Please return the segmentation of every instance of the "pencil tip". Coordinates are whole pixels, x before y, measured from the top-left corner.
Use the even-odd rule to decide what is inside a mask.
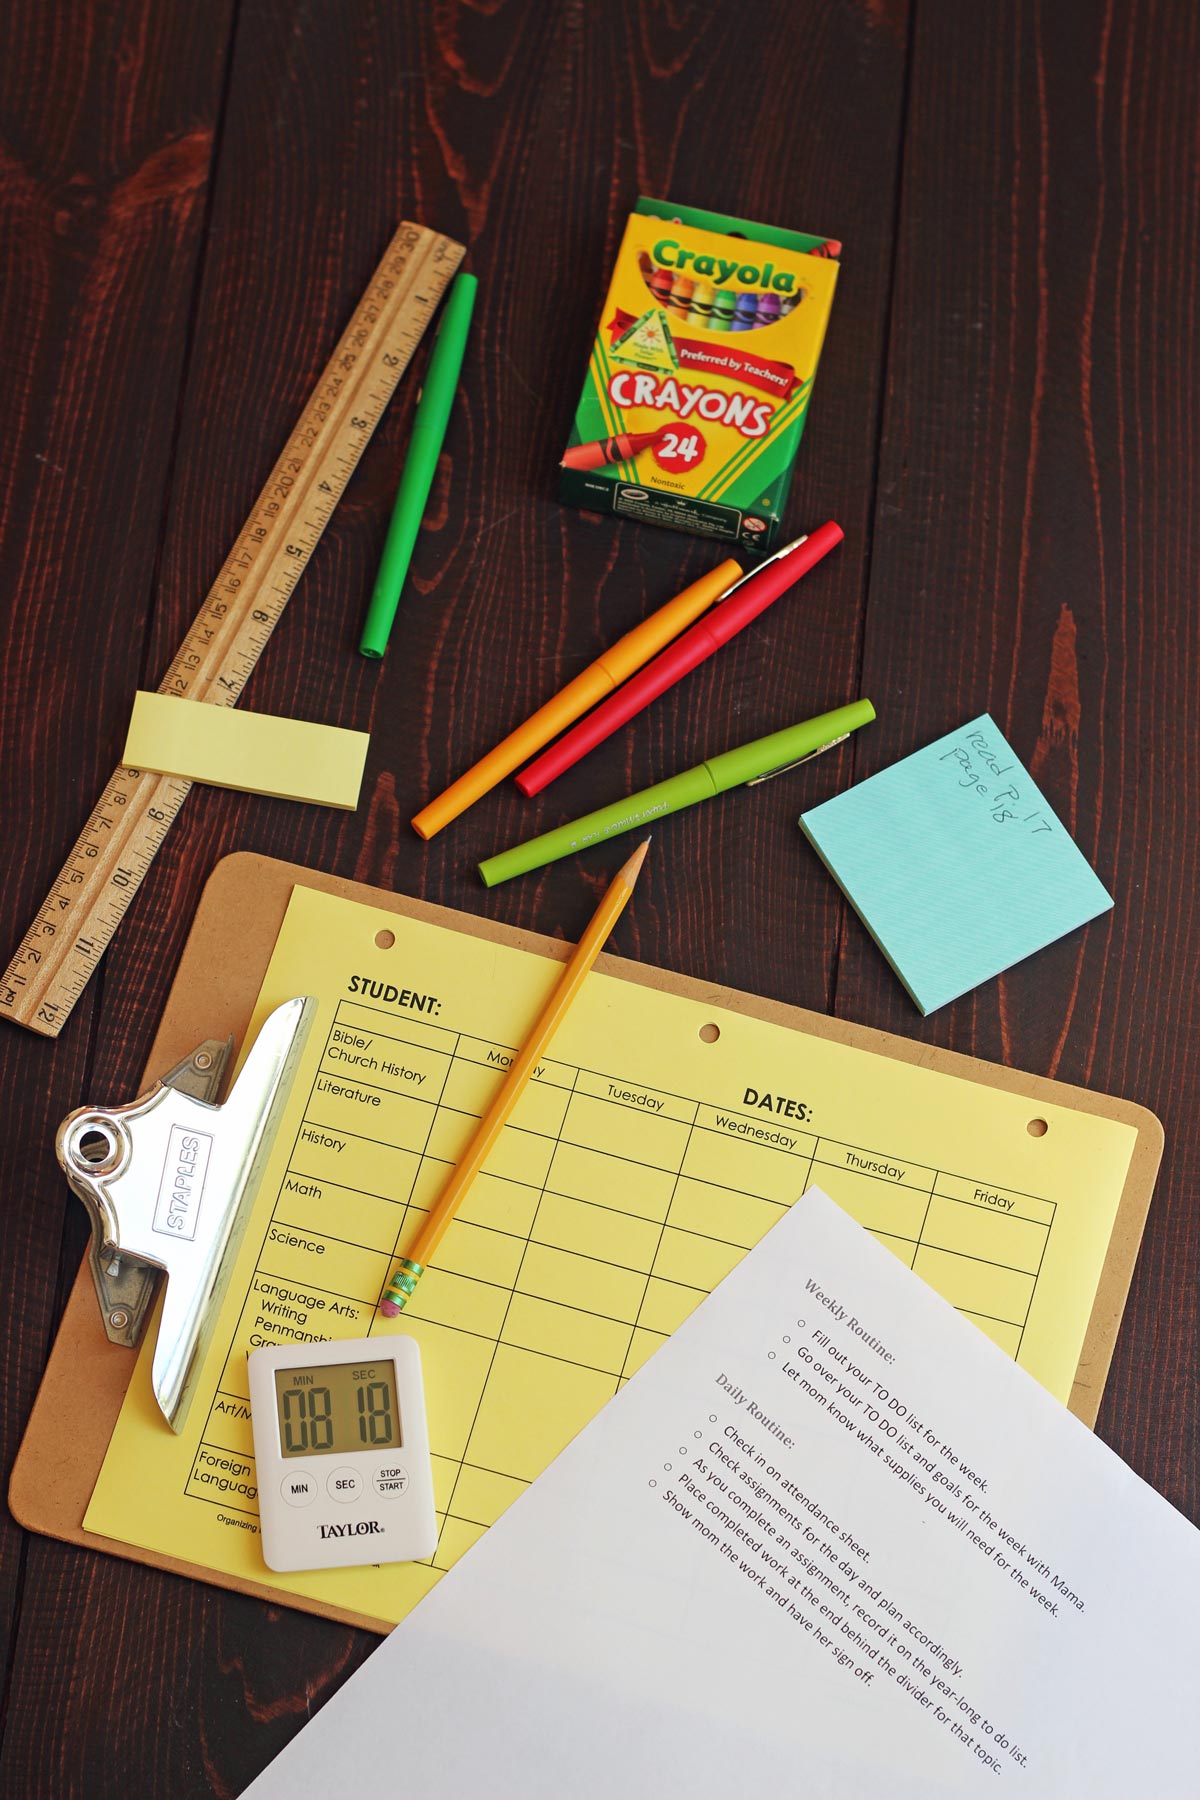
[[[651,839],[647,837],[629,858],[621,871],[626,880],[631,883],[636,880],[646,856]]]

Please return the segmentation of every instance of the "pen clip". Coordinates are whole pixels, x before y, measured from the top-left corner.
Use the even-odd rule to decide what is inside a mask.
[[[828,750],[847,741],[851,733],[846,732],[822,745],[807,755],[781,767],[754,778],[745,783],[747,787],[760,785],[799,766]]]
[[[759,574],[772,563],[790,554],[807,541],[809,534],[803,534],[745,573],[735,582],[717,596],[717,602],[724,601],[746,582]]]

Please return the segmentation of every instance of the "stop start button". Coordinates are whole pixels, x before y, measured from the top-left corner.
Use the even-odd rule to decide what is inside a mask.
[[[385,1465],[376,1471],[373,1477],[373,1485],[377,1494],[383,1497],[397,1497],[403,1494],[409,1485],[409,1477],[406,1469],[398,1465]]]

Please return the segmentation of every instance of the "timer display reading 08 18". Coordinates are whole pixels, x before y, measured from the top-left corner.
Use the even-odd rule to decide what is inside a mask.
[[[345,1363],[276,1370],[274,1377],[280,1448],[283,1458],[401,1447],[402,1441],[394,1364],[390,1359],[358,1364]]]

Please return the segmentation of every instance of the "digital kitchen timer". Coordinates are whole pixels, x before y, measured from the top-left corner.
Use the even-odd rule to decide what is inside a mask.
[[[264,1559],[269,1568],[281,1572],[416,1560],[431,1556],[438,1540],[419,1349],[412,1337],[392,1336],[267,1347],[251,1352],[247,1361]]]

